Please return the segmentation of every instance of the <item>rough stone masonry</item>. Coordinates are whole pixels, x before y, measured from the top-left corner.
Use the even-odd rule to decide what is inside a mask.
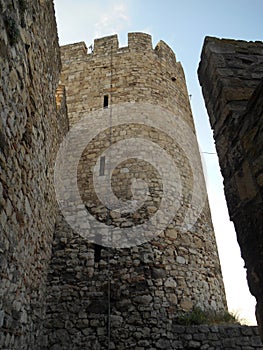
[[[45,315],[46,282],[47,270],[50,259],[55,222],[58,213],[53,184],[53,171],[56,153],[68,126],[63,97],[63,89],[60,93],[60,106],[56,106],[55,94],[59,79],[61,65],[53,3],[49,1],[11,1],[0,1],[0,24],[1,28],[0,41],[0,114],[0,230],[0,348],[9,350],[38,348],[38,341]]]
[[[148,183],[151,192],[143,208],[130,215],[123,215],[113,210],[107,214],[107,210],[95,192],[93,175],[97,159],[101,158],[105,149],[125,139],[140,138],[156,143],[174,158],[181,173],[183,193],[181,211],[174,211],[174,218],[162,234],[148,242],[124,249],[112,249],[93,243],[73,232],[62,216],[57,225],[48,280],[46,347],[66,349],[70,343],[71,348],[105,349],[109,346],[114,349],[136,348],[141,349],[168,349],[188,347],[177,338],[174,326],[178,312],[187,312],[197,305],[205,310],[226,311],[226,303],[214,235],[207,202],[194,227],[185,232],[180,224],[187,208],[194,209],[189,195],[193,187],[193,176],[189,162],[190,155],[185,154],[179,141],[181,136],[185,138],[195,133],[183,71],[172,50],[163,42],[152,48],[151,36],[141,33],[129,33],[127,47],[120,48],[116,35],[95,40],[93,52],[89,54],[83,42],[61,47],[62,59],[61,84],[65,85],[69,118],[71,128],[78,126],[78,133],[66,158],[70,158],[82,142],[81,133],[85,127],[84,121],[98,124],[101,116],[92,112],[98,110],[104,113],[104,126],[84,149],[78,167],[78,182],[82,200],[88,211],[100,221],[115,227],[132,227],[142,223],[158,210],[162,189],[162,179],[150,164],[140,159],[127,158],[114,169],[111,185],[115,194],[125,201],[131,198],[131,179],[135,177]],[[152,120],[150,126],[126,122],[111,126],[114,115],[117,111],[114,106],[130,102],[126,111],[127,115],[142,102],[147,102],[154,106],[160,106],[177,115],[189,126],[189,134],[179,135],[177,139],[173,139],[156,127],[166,121],[161,113],[154,119],[154,112],[150,113]],[[192,346],[198,347],[208,345],[194,340],[202,339],[203,335],[192,337]],[[74,193],[67,187],[66,196],[72,200]],[[75,211],[79,222],[81,216]]]
[[[199,77],[207,108],[212,126],[222,174],[224,178],[224,185],[230,218],[234,223],[241,252],[247,271],[247,278],[250,291],[257,299],[256,316],[263,337],[263,273],[262,266],[263,202],[263,86],[262,82],[263,74],[263,43],[213,38],[207,37],[205,40],[199,70]]]
[[[185,312],[197,304],[206,309],[226,310],[226,303],[214,236],[207,202],[193,230],[183,234],[176,225],[184,213],[184,208],[191,207],[190,194],[193,176],[186,156],[180,152],[180,146],[164,133],[157,132],[154,127],[140,127],[132,123],[128,128],[120,126],[113,131],[113,141],[120,141],[125,135],[144,138],[159,144],[176,159],[183,185],[182,210],[161,235],[144,244],[123,249],[111,249],[88,241],[72,230],[58,211],[53,179],[55,163],[59,147],[68,130],[68,123],[73,127],[86,112],[82,107],[94,110],[106,107],[107,97],[109,105],[124,101],[147,102],[165,108],[183,119],[194,133],[193,123],[182,69],[170,48],[163,41],[153,50],[150,35],[130,33],[128,48],[118,48],[116,36],[96,41],[93,54],[86,55],[84,43],[62,48],[63,70],[61,81],[67,88],[67,106],[64,86],[59,85],[61,65],[53,3],[49,0],[0,0],[0,60],[1,66],[0,109],[0,195],[0,279],[0,348],[4,350],[75,349],[103,349],[109,345],[113,349],[258,349],[262,349],[256,327],[220,327],[212,326],[186,327],[175,325],[174,317],[178,311]],[[164,189],[158,172],[144,161],[128,160],[115,169],[112,187],[119,198],[129,201],[131,197],[131,175],[143,176],[140,183],[147,183],[150,192],[143,210],[135,212],[133,217],[122,217],[111,211],[111,226],[118,227],[145,222],[158,210]],[[105,219],[105,208],[99,204],[91,186],[90,173],[94,160],[106,146],[105,138],[109,132],[107,127],[105,132],[97,135],[83,153],[78,170],[78,183],[87,211],[103,223]],[[112,76],[109,75],[109,43],[115,61],[112,65]],[[72,75],[68,74],[67,56],[72,65]],[[112,339],[109,343],[109,325]],[[71,116],[68,121],[67,108]],[[108,307],[111,303],[110,316]]]

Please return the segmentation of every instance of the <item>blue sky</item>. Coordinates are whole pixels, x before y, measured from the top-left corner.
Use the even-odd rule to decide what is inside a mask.
[[[182,63],[185,72],[189,94],[192,94],[191,103],[200,147],[203,152],[215,152],[210,126],[197,76],[197,70],[203,43],[205,36],[215,36],[221,38],[227,38],[247,40],[263,40],[263,27],[262,23],[263,5],[263,0],[219,0],[215,1],[207,0],[143,0],[54,0],[58,25],[59,40],[61,45],[82,41],[86,42],[87,46],[93,43],[94,38],[100,37],[112,34],[118,34],[120,45],[124,47],[127,43],[127,33],[140,31],[150,33],[153,38],[154,47],[159,40],[164,40],[174,51],[178,60]],[[241,318],[245,318],[251,323],[255,323],[254,312],[254,299],[249,293],[245,278],[245,272],[237,243],[234,229],[232,224],[229,220],[223,192],[222,178],[220,172],[216,155],[209,155],[204,153],[203,157],[207,175],[207,184],[212,216],[216,234],[228,302],[229,309],[239,313]]]

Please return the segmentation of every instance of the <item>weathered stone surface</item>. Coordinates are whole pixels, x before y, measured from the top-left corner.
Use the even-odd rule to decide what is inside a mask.
[[[262,245],[263,223],[263,195],[261,176],[263,172],[263,158],[262,154],[263,142],[263,85],[262,81],[263,75],[263,42],[251,42],[212,38],[206,38],[203,49],[201,62],[199,68],[199,77],[214,134],[221,170],[224,177],[225,192],[230,218],[235,225],[238,241],[247,271],[247,277],[250,290],[257,300],[257,309],[256,314],[263,339],[263,277],[262,262],[263,250]]]
[[[45,299],[47,268],[51,254],[51,248],[57,212],[57,207],[53,185],[53,171],[56,152],[68,125],[65,109],[65,93],[61,87],[61,105],[56,107],[55,95],[58,84],[61,64],[53,5],[52,1],[23,0],[1,0],[0,5],[0,110],[0,228],[0,273],[1,277],[0,288],[0,349],[39,349],[38,341],[45,315]]]
[[[224,291],[208,207],[203,212],[194,229],[188,232],[181,232],[175,219],[159,238],[145,244],[127,249],[105,249],[101,244],[94,245],[73,232],[58,213],[53,185],[53,169],[58,147],[68,127],[64,86],[58,84],[60,61],[52,1],[40,0],[19,1],[0,0],[0,20],[1,30],[0,47],[1,79],[0,102],[1,107],[0,132],[0,207],[1,231],[0,241],[1,275],[0,304],[0,347],[4,350],[76,350],[133,349],[142,350],[194,348],[198,343],[201,349],[222,348],[222,339],[233,349],[262,349],[256,329],[244,327],[226,328],[204,326],[188,327],[172,325],[175,313],[189,306],[190,301],[197,302],[205,308],[226,309]],[[161,41],[153,51],[150,36],[146,34],[131,33],[128,48],[118,48],[117,36],[96,40],[93,55],[87,55],[83,42],[62,49],[64,65],[62,81],[66,81],[72,126],[81,117],[83,100],[92,109],[100,108],[103,94],[116,91],[116,102],[145,100],[162,105],[170,110],[178,112],[193,127],[193,123],[182,69],[170,48]],[[175,156],[185,175],[183,186],[186,192],[192,188],[190,172],[186,159],[166,135],[149,128],[132,127],[115,129],[114,137],[119,140],[126,136],[139,135],[158,142]],[[84,186],[86,177],[85,156],[90,165],[98,155],[100,147],[109,147],[101,134],[84,155],[79,171],[82,194],[88,208],[103,221],[109,218],[108,213],[90,195],[90,187]],[[158,207],[162,190],[158,174],[148,165],[141,162],[147,175],[152,175],[152,198],[143,209],[131,218],[124,218],[114,212],[109,213],[112,222],[121,226],[147,219]],[[137,165],[131,161],[116,169],[114,188],[119,196],[132,195],[127,189],[127,181]],[[120,73],[110,87],[109,60],[113,48],[117,59],[114,68]],[[81,75],[83,63],[93,80],[92,84]],[[77,219],[84,228],[83,211],[78,211]],[[55,229],[52,256],[47,277],[47,267],[51,254],[51,244]],[[45,317],[45,331],[43,335],[42,324]],[[73,62],[64,62],[70,56]],[[73,81],[68,85],[67,77]],[[241,91],[243,97],[248,92]],[[183,213],[178,213],[178,221]],[[105,64],[97,67],[98,62]]]
[[[174,214],[174,218],[159,236],[144,244],[139,244],[135,247],[122,249],[109,249],[97,244],[94,245],[73,232],[61,218],[58,222],[53,247],[53,252],[48,279],[48,301],[47,322],[55,318],[61,319],[65,317],[71,320],[72,333],[71,344],[75,344],[74,333],[79,328],[80,314],[72,305],[76,305],[87,313],[91,331],[80,336],[78,346],[82,346],[91,339],[96,339],[101,348],[105,347],[109,323],[108,312],[115,317],[122,317],[123,322],[118,322],[117,328],[113,320],[111,339],[117,349],[123,348],[124,344],[133,348],[169,348],[174,335],[170,334],[169,328],[177,312],[190,310],[197,303],[205,309],[226,310],[226,304],[222,279],[214,234],[207,202],[195,225],[191,229],[183,231],[181,225],[186,210],[191,207],[192,173],[187,156],[169,135],[154,127],[154,119],[150,126],[141,124],[121,124],[109,129],[109,120],[105,118],[104,131],[97,134],[87,146],[83,153],[78,166],[78,186],[86,209],[99,221],[118,227],[133,227],[146,221],[158,210],[163,195],[162,178],[151,164],[141,159],[129,158],[117,165],[112,174],[111,186],[116,196],[124,201],[129,200],[147,185],[149,193],[144,205],[132,215],[124,215],[112,210],[108,211],[94,191],[93,170],[102,153],[110,146],[109,136],[112,144],[131,138],[139,138],[156,143],[173,157],[179,171],[183,189],[182,205]],[[88,54],[84,42],[61,47],[62,61],[61,83],[65,85],[70,124],[73,128],[85,115],[94,110],[100,111],[104,105],[104,96],[113,107],[123,102],[130,102],[136,106],[136,102],[146,102],[163,107],[181,117],[194,132],[193,121],[183,72],[180,63],[176,61],[174,54],[166,44],[161,42],[152,50],[151,36],[141,33],[129,33],[128,38],[128,47],[118,48],[117,35],[95,40],[93,53]],[[48,328],[46,334],[51,348],[56,342],[56,329]],[[79,137],[75,137],[74,144],[79,145]],[[68,160],[74,157],[74,146]],[[70,188],[67,186],[67,193],[70,199]],[[84,251],[94,252],[87,256]],[[78,213],[77,217],[81,220],[82,214]],[[197,156],[199,151],[196,143]]]

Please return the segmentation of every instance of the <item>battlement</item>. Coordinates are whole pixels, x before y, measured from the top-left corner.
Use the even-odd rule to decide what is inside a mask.
[[[176,63],[176,57],[172,49],[162,40],[158,43],[154,49],[153,48],[151,35],[145,33],[137,32],[128,33],[128,46],[124,47],[119,47],[118,35],[112,35],[100,38],[94,40],[94,44],[92,52],[87,53],[87,48],[84,42],[81,42],[63,46],[61,48],[61,53],[70,57],[79,58],[92,55],[97,56],[109,55],[111,53],[116,54],[120,54],[124,52],[140,52],[156,54],[160,58],[169,62],[173,64]]]
[[[60,47],[62,60],[63,60],[64,56],[71,57],[79,58],[84,57],[87,55],[87,47],[85,43],[86,42],[79,42],[77,43],[65,45]]]
[[[165,60],[168,60],[172,62],[170,63],[176,63],[176,57],[173,51],[163,40],[159,41],[155,48],[155,51],[157,55]]]
[[[113,35],[104,37],[103,38],[95,39],[94,44],[94,48],[93,53],[94,55],[105,54],[111,52],[116,53],[120,50],[139,51],[139,50],[144,51],[152,51],[152,40],[151,35],[143,33],[139,33],[137,32],[135,33],[128,33],[128,46],[126,47],[119,47],[118,37],[117,35]]]
[[[152,39],[151,35],[144,33],[134,32],[136,33],[128,33],[128,46],[130,50],[140,50],[151,51],[152,49]]]
[[[104,37],[97,39],[94,40],[94,45],[93,54],[95,55],[108,53],[117,51],[119,47],[119,44],[117,35],[113,35],[105,37]]]

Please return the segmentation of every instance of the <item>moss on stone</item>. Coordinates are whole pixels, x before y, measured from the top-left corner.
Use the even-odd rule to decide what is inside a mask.
[[[5,15],[4,20],[4,22],[6,30],[10,45],[13,46],[17,43],[19,36],[19,30],[17,24],[15,20],[12,16],[8,15]]]

